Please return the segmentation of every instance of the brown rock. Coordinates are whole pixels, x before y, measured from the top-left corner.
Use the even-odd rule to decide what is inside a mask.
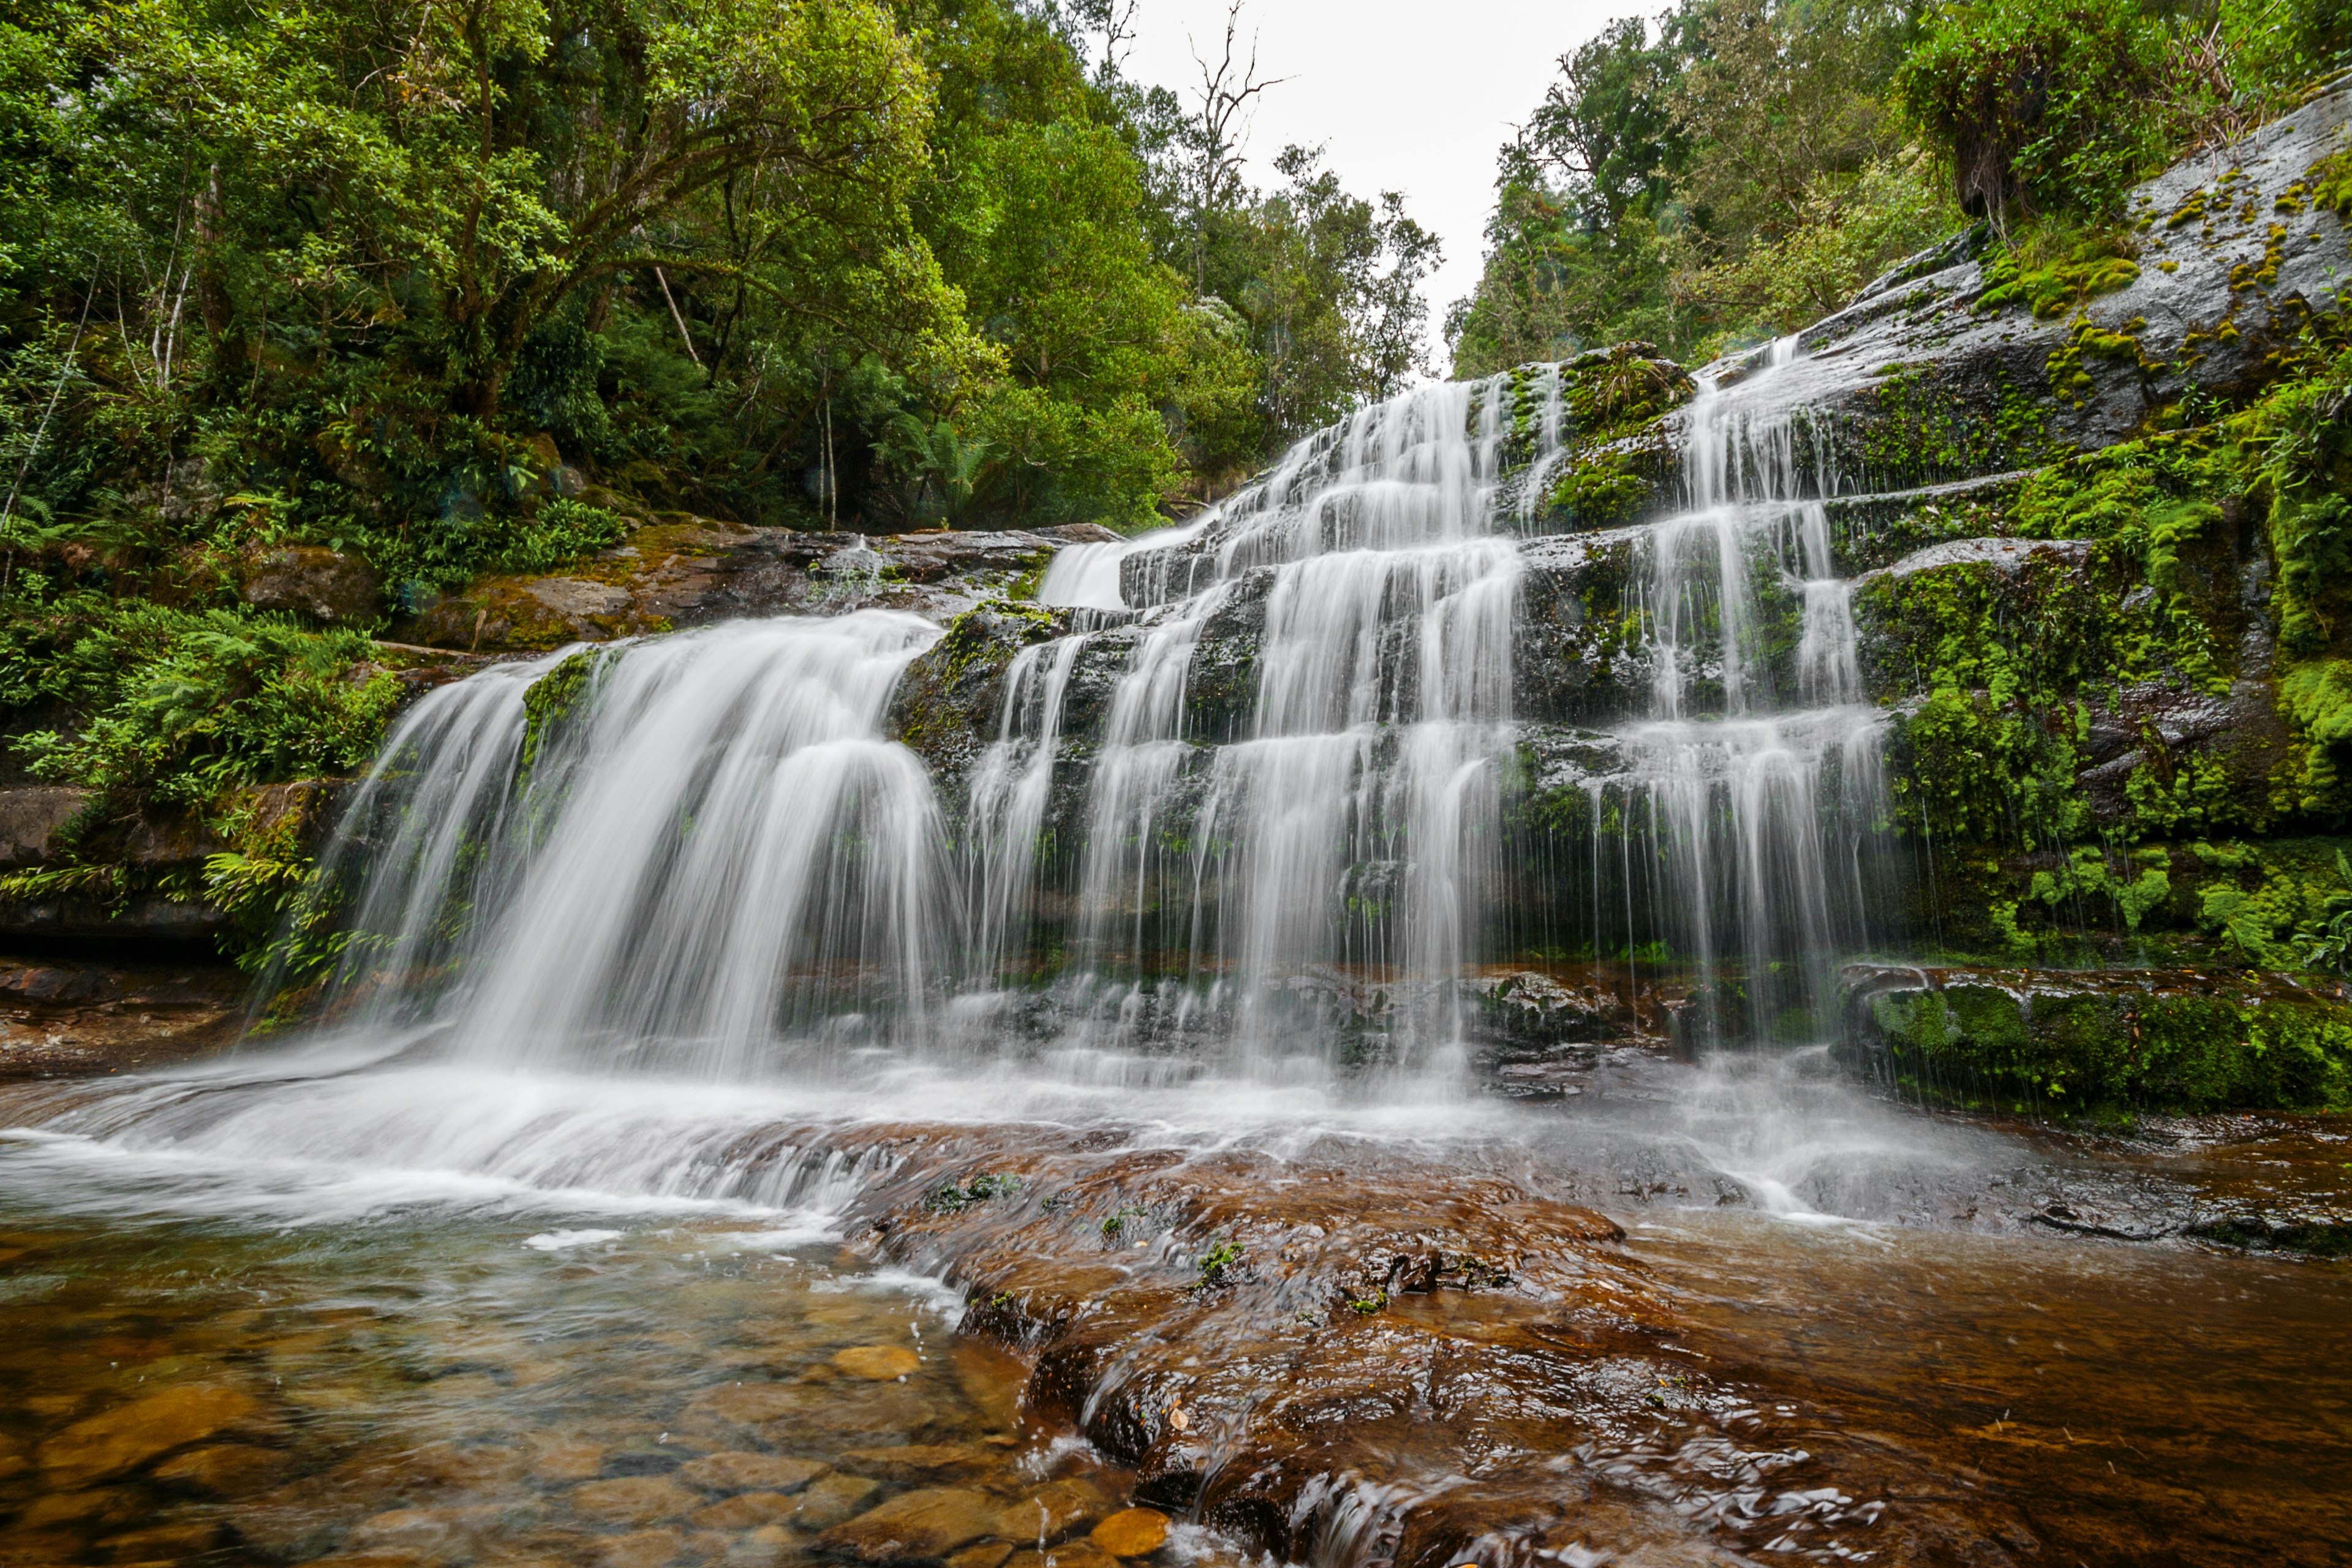
[[[886,1345],[855,1347],[839,1352],[831,1360],[835,1367],[852,1375],[874,1381],[890,1381],[908,1374],[920,1368],[920,1359],[915,1352],[902,1346]]]
[[[128,1522],[143,1511],[139,1497],[128,1489],[105,1489],[50,1494],[34,1499],[14,1521],[14,1527],[22,1530],[38,1529],[43,1526],[94,1520],[100,1525]]]
[[[974,1446],[957,1444],[936,1444],[845,1450],[837,1458],[840,1469],[902,1484],[972,1479],[1004,1463],[1003,1456]]]
[[[728,1555],[730,1563],[743,1568],[777,1568],[798,1560],[804,1554],[804,1548],[789,1531],[778,1526],[769,1525],[751,1531],[739,1539]]]
[[[526,591],[536,600],[562,616],[582,617],[621,615],[631,607],[631,596],[625,588],[584,579],[555,577],[530,582]]]
[[[37,1457],[50,1488],[68,1488],[132,1469],[153,1458],[259,1416],[262,1406],[243,1392],[217,1385],[190,1384],[165,1390],[74,1425],[42,1445]]]
[[[598,1543],[598,1560],[604,1568],[661,1568],[677,1556],[685,1542],[679,1532],[670,1530],[646,1530],[612,1537]]]
[[[788,1521],[794,1517],[800,1508],[799,1500],[781,1492],[742,1492],[695,1511],[690,1521],[703,1529],[733,1531],[742,1531]]]
[[[879,1484],[868,1479],[835,1474],[827,1476],[808,1485],[801,1494],[793,1523],[803,1530],[821,1531],[837,1525],[864,1510],[881,1489]]]
[[[599,1444],[578,1441],[557,1442],[540,1450],[528,1463],[525,1473],[531,1479],[543,1483],[561,1483],[593,1479],[601,1475],[604,1466],[604,1448]]]
[[[352,1543],[365,1548],[434,1552],[497,1528],[506,1510],[498,1504],[484,1504],[463,1507],[418,1507],[390,1510],[364,1519],[352,1531]]]
[[[223,1544],[226,1528],[218,1521],[196,1521],[153,1527],[102,1539],[96,1545],[116,1563],[181,1563],[198,1556]]]
[[[1091,1528],[1116,1510],[1119,1500],[1107,1489],[1086,1478],[1072,1478],[1050,1483],[1027,1499],[1003,1508],[999,1533],[1010,1541],[1055,1542]]]
[[[1127,1558],[1144,1556],[1161,1548],[1170,1535],[1169,1516],[1150,1508],[1130,1508],[1113,1514],[1096,1526],[1089,1536],[1090,1542],[1113,1557]]]
[[[1016,1552],[1004,1564],[1004,1568],[1118,1568],[1118,1560],[1087,1541],[1080,1540],[1052,1547],[1042,1552],[1033,1549]]]
[[[383,613],[381,576],[363,559],[316,546],[287,546],[254,552],[247,558],[241,592],[246,602],[260,608],[291,611],[329,622],[347,624],[374,620]]]
[[[591,1482],[574,1488],[567,1496],[572,1507],[581,1512],[615,1523],[647,1523],[683,1515],[701,1500],[695,1492],[667,1476],[624,1477]]]
[[[736,1451],[711,1454],[685,1464],[677,1474],[682,1480],[710,1491],[727,1493],[749,1491],[795,1492],[829,1470],[829,1467],[820,1462],[797,1458]]]
[[[946,1561],[946,1568],[1001,1568],[1015,1549],[1010,1542],[995,1541],[979,1542],[954,1552]]]
[[[280,1451],[238,1444],[198,1447],[164,1462],[152,1473],[157,1480],[216,1497],[231,1498],[263,1489],[285,1468],[289,1458]]]
[[[706,1415],[744,1426],[798,1414],[810,1403],[809,1391],[797,1385],[782,1384],[742,1383],[714,1389],[697,1396],[687,1408],[689,1415]]]
[[[996,1532],[1000,1504],[986,1494],[971,1490],[929,1488],[904,1493],[820,1535],[814,1544],[818,1551],[869,1563],[937,1562],[956,1550]]]

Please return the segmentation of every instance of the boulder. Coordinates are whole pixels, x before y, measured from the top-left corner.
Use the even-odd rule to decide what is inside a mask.
[[[81,813],[91,798],[90,793],[77,786],[34,786],[0,789],[0,868],[13,869],[39,864],[57,851],[58,832]]]
[[[259,608],[291,612],[331,625],[361,625],[382,618],[383,613],[383,579],[362,558],[310,544],[264,548],[248,552],[241,563],[240,594],[247,603]]]

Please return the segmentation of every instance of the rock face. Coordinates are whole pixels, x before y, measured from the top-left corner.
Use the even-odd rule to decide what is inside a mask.
[[[226,963],[196,961],[124,967],[53,957],[0,957],[0,1079],[58,1077],[164,1065],[219,1047],[234,1038],[243,1020],[244,975]]]
[[[852,1140],[905,1157],[895,1181],[861,1199],[852,1226],[871,1226],[863,1243],[908,1268],[948,1268],[971,1302],[962,1333],[1012,1348],[1029,1367],[1019,1408],[1047,1431],[1068,1424],[1134,1482],[1130,1503],[1054,1487],[987,1518],[981,1495],[937,1486],[908,1494],[817,1539],[818,1552],[865,1562],[942,1560],[966,1540],[1047,1541],[1052,1558],[1112,1561],[1157,1550],[1171,1512],[1201,1521],[1286,1561],[1317,1561],[1324,1552],[1445,1568],[1503,1539],[1522,1563],[1572,1544],[1599,1554],[1688,1528],[1662,1525],[1670,1498],[1722,1488],[1706,1455],[1806,1450],[1773,1486],[1801,1490],[1816,1464],[1853,1495],[1925,1495],[1904,1477],[1916,1461],[1881,1443],[1851,1441],[1801,1402],[1757,1397],[1738,1373],[1677,1349],[1669,1297],[1614,1243],[1622,1233],[1603,1216],[1499,1177],[1458,1173],[1440,1193],[1407,1167],[1114,1146],[1076,1132],[923,1126],[871,1128]],[[1968,1561],[1985,1522],[1941,1515],[1934,1503],[1913,1509],[1877,1542],[1904,1561]],[[1709,1515],[1724,1550],[1737,1552],[1816,1529],[1808,1520]],[[978,1201],[932,1202],[942,1179],[968,1184],[976,1168],[999,1178]],[[1475,1484],[1428,1486],[1395,1474],[1394,1455],[1412,1452],[1414,1477],[1474,1477]],[[1623,1488],[1589,1479],[1617,1463]]]

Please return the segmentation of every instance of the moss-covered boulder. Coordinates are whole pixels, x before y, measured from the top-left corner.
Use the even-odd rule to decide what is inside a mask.
[[[2352,1109],[2352,991],[2343,981],[2260,972],[2231,973],[2182,969],[2075,972],[1853,964],[1844,972],[1847,1029],[1841,1048],[1851,1060],[1904,1089],[1934,1100],[2019,1112],[2076,1113],[2137,1106],[2202,1110],[2228,1107],[2340,1110]]]

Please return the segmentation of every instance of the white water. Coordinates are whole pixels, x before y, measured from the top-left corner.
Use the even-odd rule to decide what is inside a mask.
[[[503,668],[428,695],[398,728],[347,816],[330,861],[332,890],[357,884],[347,918],[357,933],[336,977],[345,1019],[363,1028],[429,1018],[454,1051],[476,1060],[571,1064],[646,1056],[722,1078],[741,1077],[782,1045],[865,1040],[922,1026],[938,976],[960,952],[938,811],[925,768],[879,731],[882,712],[905,665],[940,635],[915,616],[868,610],[835,619],[737,623],[597,658],[570,721],[550,725],[526,773],[526,691],[562,659]]]
[[[1091,552],[1046,582],[1046,601],[1144,611],[1093,766],[1076,879],[1076,970],[1064,987],[1087,1033],[1131,1045],[1181,1032],[1278,1073],[1284,1058],[1324,1055],[1336,1027],[1377,1031],[1396,1066],[1422,1069],[1447,1060],[1461,1034],[1456,980],[1472,952],[1485,859],[1494,852],[1499,764],[1507,749],[1517,561],[1500,490],[1510,382],[1489,383],[1432,386],[1368,409],[1292,450],[1272,474],[1186,529]],[[1192,733],[1192,668],[1203,637],[1220,618],[1259,619],[1253,704],[1234,734]],[[1552,373],[1534,437],[1538,466],[1559,448],[1559,384]]]
[[[1864,858],[1885,811],[1879,746],[1884,716],[1863,697],[1849,583],[1836,575],[1825,498],[1846,489],[1834,464],[1817,449],[1810,465],[1798,461],[1797,412],[1776,400],[1774,380],[1801,357],[1793,337],[1754,355],[1744,377],[1732,366],[1706,381],[1685,414],[1684,509],[1651,526],[1643,547],[1653,715],[1619,731],[1626,772],[1590,782],[1595,821],[1615,805],[1649,882],[1647,901],[1660,918],[1622,925],[1629,947],[1655,937],[1699,966],[1702,994],[1717,997],[1727,964],[1744,1001],[1729,1022],[1735,1034],[1788,1031],[1818,1037],[1838,955],[1860,946],[1868,931]],[[1776,597],[1797,611],[1792,689],[1782,689],[1766,642]],[[1712,1034],[1727,1026],[1722,1013],[1704,1010],[1697,1019]]]

